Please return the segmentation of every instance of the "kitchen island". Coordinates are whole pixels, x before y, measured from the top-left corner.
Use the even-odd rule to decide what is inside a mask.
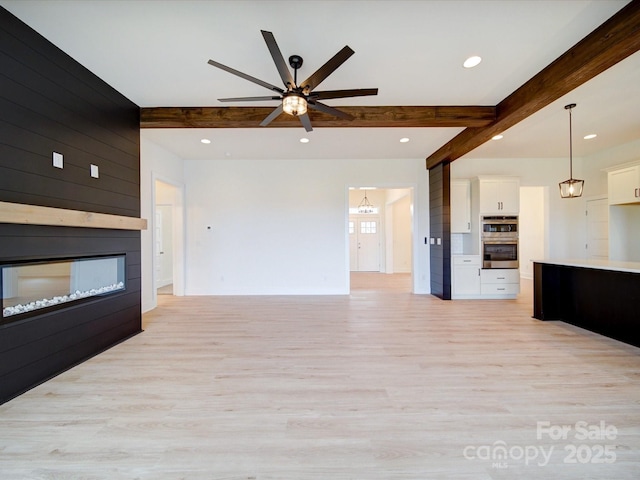
[[[640,348],[640,262],[628,262],[601,260],[543,260],[534,262],[534,318],[542,320],[560,320],[630,344]]]

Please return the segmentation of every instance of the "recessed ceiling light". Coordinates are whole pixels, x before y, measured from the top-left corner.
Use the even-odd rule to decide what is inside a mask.
[[[501,134],[499,134],[494,136],[493,135],[492,140],[499,140],[503,138],[503,135]]]
[[[301,137],[299,141],[302,143],[309,143],[309,138],[303,137],[302,139]]]
[[[230,152],[225,152],[225,157],[231,157],[232,155],[232,153]]]
[[[598,136],[596,135],[598,134],[589,134],[583,137],[585,138],[583,139],[587,140],[592,139]]]
[[[471,56],[464,61],[463,66],[466,68],[472,68],[476,66],[481,63],[482,59],[478,56]]]
[[[206,144],[210,144],[211,142],[212,141],[206,138],[200,139],[201,143]]]
[[[404,137],[400,139],[400,143],[406,143],[410,141],[410,139],[406,137]]]

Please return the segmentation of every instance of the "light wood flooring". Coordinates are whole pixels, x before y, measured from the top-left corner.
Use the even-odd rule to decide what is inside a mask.
[[[0,479],[76,479],[365,480],[638,479],[640,470],[640,350],[560,322],[542,322],[531,318],[530,281],[517,301],[442,301],[431,296],[409,294],[409,276],[379,276],[365,274],[353,276],[351,296],[159,297],[160,307],[144,316],[145,332],[68,371],[0,407]],[[538,422],[569,426],[565,439],[536,434]],[[609,426],[608,437],[581,439],[575,424],[592,429]]]

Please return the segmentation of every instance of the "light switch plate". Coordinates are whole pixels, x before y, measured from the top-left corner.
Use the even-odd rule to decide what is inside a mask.
[[[97,165],[91,164],[90,168],[91,176],[91,177],[95,178],[99,178],[99,169]]]
[[[63,167],[63,155],[57,152],[53,152],[52,158],[53,160],[53,165],[54,167],[62,169]]]

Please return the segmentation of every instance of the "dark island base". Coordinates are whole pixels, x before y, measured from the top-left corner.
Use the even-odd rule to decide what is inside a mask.
[[[534,318],[542,320],[560,320],[635,346],[640,347],[640,273],[634,273],[573,266],[534,263]]]

